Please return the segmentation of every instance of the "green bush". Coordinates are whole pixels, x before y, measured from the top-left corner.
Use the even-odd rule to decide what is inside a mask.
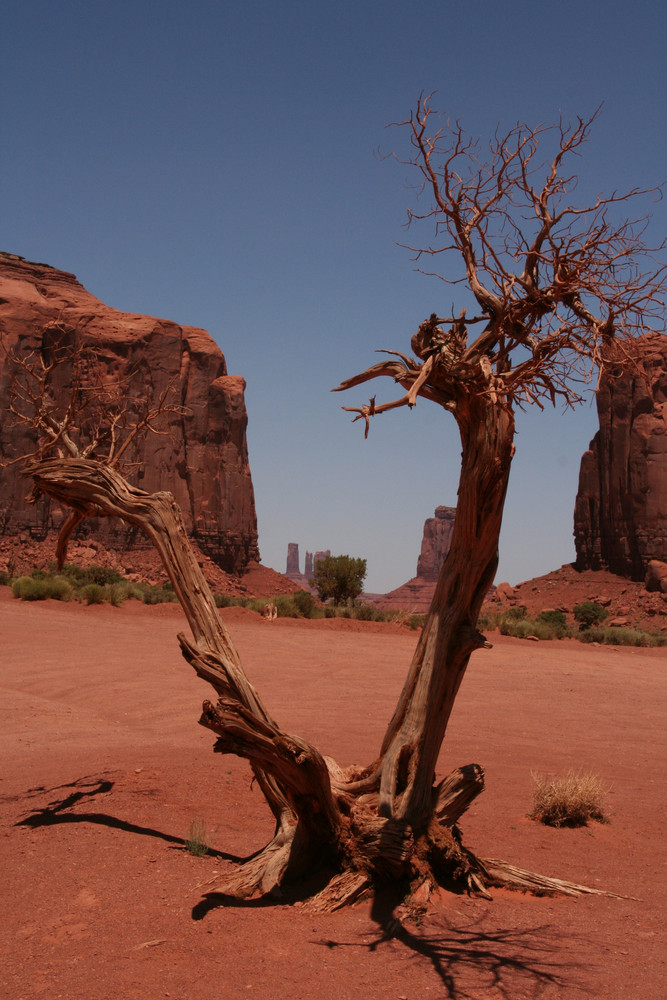
[[[72,589],[66,580],[56,577],[37,578],[24,576],[13,581],[12,586],[13,597],[28,601],[51,599],[65,601],[71,600],[72,594]]]
[[[82,600],[89,605],[104,603],[107,599],[108,595],[104,586],[94,583],[89,583],[80,588],[79,594]]]
[[[139,584],[138,586],[141,592],[143,603],[149,605],[155,605],[163,603],[177,603],[178,600],[173,590],[148,584]]]
[[[12,582],[12,578],[10,573],[4,570],[0,570],[0,585],[5,586],[9,586]]]
[[[515,607],[510,607],[502,616],[502,618],[508,621],[519,621],[527,617],[527,608],[524,606],[517,606]]]
[[[579,632],[578,637],[582,642],[624,646],[651,647],[658,647],[667,646],[667,636],[659,634],[653,634],[626,627],[591,627]]]
[[[108,567],[94,566],[84,568],[71,563],[64,565],[61,574],[72,583],[73,586],[78,589],[89,584],[95,584],[102,586],[123,582],[124,578],[122,574],[115,570]],[[55,570],[55,563],[50,569]]]
[[[556,627],[563,628],[567,628],[566,616],[562,611],[555,609],[541,611],[536,620]]]
[[[524,638],[533,636],[541,640],[561,639],[567,632],[567,628],[538,619],[524,618],[516,620],[503,615],[498,624],[499,631],[503,635]]]
[[[227,594],[223,594],[216,593],[214,596],[214,600],[217,608],[224,608],[232,606],[235,604],[235,599]]]
[[[575,619],[579,624],[582,630],[587,629],[604,621],[608,616],[609,612],[601,605],[594,601],[584,601],[574,607],[573,611]]]
[[[284,594],[276,596],[272,602],[276,605],[278,617],[287,618],[299,618],[303,616],[292,596]],[[267,602],[262,602],[263,607]]]
[[[118,607],[130,596],[131,586],[129,586],[125,583],[112,583],[105,588],[108,602],[114,607]]]
[[[306,590],[300,589],[295,592],[292,597],[294,604],[301,615],[307,618],[311,618],[317,606],[317,602],[313,594]]]
[[[352,610],[353,617],[357,620],[364,621],[374,621],[378,620],[377,614],[377,610],[373,605],[364,603],[354,606]]]

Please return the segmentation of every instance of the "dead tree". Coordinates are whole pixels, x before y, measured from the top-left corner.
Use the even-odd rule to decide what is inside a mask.
[[[462,843],[456,821],[483,787],[483,770],[469,764],[437,782],[434,775],[448,720],[471,653],[486,643],[476,626],[481,605],[496,572],[500,526],[514,447],[514,408],[560,401],[573,406],[596,369],[632,360],[632,338],[660,314],[665,269],[642,270],[643,259],[653,253],[643,240],[642,222],[611,222],[616,207],[641,191],[601,198],[585,209],[569,205],[575,177],[565,175],[565,164],[586,142],[593,119],[550,129],[519,126],[491,143],[487,163],[457,125],[429,133],[433,112],[422,99],[404,126],[414,147],[410,164],[419,172],[429,205],[421,216],[410,212],[410,223],[431,222],[435,244],[414,250],[418,258],[449,252],[458,260],[478,314],[428,318],[411,340],[415,358],[391,350],[387,359],[337,387],[343,390],[385,375],[405,390],[398,400],[353,409],[368,431],[371,417],[427,398],[452,413],[460,431],[463,452],[456,518],[451,545],[404,687],[375,762],[343,769],[301,738],[283,732],[248,681],[187,540],[182,519],[170,493],[148,494],[132,486],[114,465],[112,452],[94,458],[71,431],[73,416],[66,407],[58,415],[34,388],[30,399],[22,388],[28,374],[19,366],[15,409],[27,420],[27,405],[40,435],[39,447],[26,466],[36,495],[45,494],[72,508],[74,520],[91,515],[119,517],[145,532],[157,548],[189,623],[193,638],[178,636],[184,657],[217,694],[217,703],[205,701],[200,722],[218,736],[213,749],[248,759],[275,818],[275,836],[265,849],[216,882],[218,891],[239,896],[278,891],[285,882],[324,868],[331,878],[310,905],[332,910],[386,880],[397,880],[425,899],[434,883],[482,891],[493,884],[573,894],[589,889],[535,875],[501,862],[477,859]],[[555,138],[555,151],[546,166],[537,164],[538,146]],[[66,521],[58,557],[63,559],[69,529]]]

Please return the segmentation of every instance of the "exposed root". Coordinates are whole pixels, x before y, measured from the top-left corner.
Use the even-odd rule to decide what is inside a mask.
[[[435,788],[436,796],[435,816],[445,825],[452,826],[469,807],[472,802],[484,789],[484,769],[479,765],[474,763],[455,769]]]
[[[364,871],[346,870],[333,877],[326,887],[305,904],[308,910],[314,912],[331,912],[357,901],[368,891],[372,888],[371,878]]]
[[[614,898],[625,898],[614,893],[559,879],[545,876],[540,874],[519,868],[504,861],[495,859],[477,859],[484,878],[489,886],[504,887],[530,892],[539,895],[560,895],[577,896],[586,894],[593,895],[601,895]]]

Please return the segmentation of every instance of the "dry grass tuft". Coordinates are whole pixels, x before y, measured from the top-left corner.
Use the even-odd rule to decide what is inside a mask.
[[[587,825],[589,821],[608,822],[603,807],[603,799],[608,790],[602,784],[601,780],[594,774],[585,774],[571,770],[565,776],[550,778],[533,773],[532,777],[535,783],[534,804],[530,817],[546,825],[557,827],[575,827]]]

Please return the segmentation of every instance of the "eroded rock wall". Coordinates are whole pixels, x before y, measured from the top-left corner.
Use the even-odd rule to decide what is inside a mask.
[[[228,573],[242,573],[249,561],[259,559],[254,498],[246,444],[247,417],[244,399],[245,380],[228,374],[223,354],[206,331],[143,315],[118,312],[98,300],[83,287],[73,275],[42,264],[31,263],[13,255],[0,253],[0,331],[4,348],[24,355],[40,352],[55,323],[97,351],[102,377],[129,381],[131,392],[156,397],[173,381],[175,386],[174,401],[185,408],[185,414],[168,414],[162,435],[149,434],[139,443],[135,468],[128,476],[137,486],[150,492],[167,489],[173,493],[184,514],[186,526],[203,552]],[[0,471],[0,536],[26,534],[40,541],[59,527],[64,513],[48,499],[28,505],[29,483],[20,476],[20,465],[9,465]],[[110,547],[122,550],[144,541],[120,521],[83,522],[78,534],[91,535]],[[29,428],[17,426],[5,417],[0,428],[0,460],[6,461],[34,450],[35,436]],[[0,357],[0,402],[6,415],[9,401],[9,374],[4,353]],[[68,394],[67,373],[63,370],[56,376],[55,391]]]
[[[635,371],[627,371],[617,376],[613,373],[603,378],[596,398],[600,427],[581,462],[579,485],[574,514],[574,530],[578,569],[608,569],[614,573],[636,580],[644,579],[650,560],[667,561],[667,335],[648,334],[641,341],[645,378]]]
[[[437,580],[450,546],[455,517],[455,508],[443,506],[438,506],[435,510],[433,518],[429,518],[425,521],[421,549],[417,565],[417,577],[430,582]]]

